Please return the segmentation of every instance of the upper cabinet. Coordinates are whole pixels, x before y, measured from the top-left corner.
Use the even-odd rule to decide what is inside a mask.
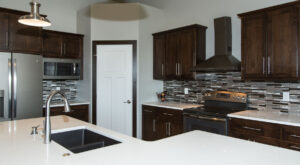
[[[9,18],[8,14],[4,13],[0,13],[0,26],[1,24],[0,29],[0,50],[5,51],[9,49]]]
[[[242,18],[242,78],[245,80],[260,80],[283,81],[299,81],[299,55],[298,51],[299,43],[299,14],[300,10],[298,1],[286,4],[282,5],[246,13],[238,15]]]
[[[205,51],[206,43],[205,45],[206,35],[206,31],[207,27],[199,25],[193,25],[184,27],[163,32],[153,34],[154,44],[154,53],[153,78],[157,80],[195,80],[195,73],[191,72],[191,68],[195,66],[199,63],[205,60]]]
[[[43,30],[43,56],[49,58],[69,58],[78,59],[82,58],[83,50],[83,35],[67,33],[54,31],[47,30]]]
[[[42,28],[26,26],[19,23],[18,22],[19,17],[28,13],[12,10],[6,9],[2,9],[0,12],[0,51],[6,51],[17,52],[35,54],[41,54],[42,50]]]

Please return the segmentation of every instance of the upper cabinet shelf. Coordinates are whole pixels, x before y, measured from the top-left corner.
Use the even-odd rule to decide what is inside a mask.
[[[195,66],[199,63],[205,61],[206,45],[206,31],[207,27],[199,25],[191,25],[184,27],[175,29],[157,33],[153,34],[153,47],[154,45],[153,56],[154,59],[153,64],[153,78],[157,80],[195,80],[195,73],[191,72],[191,68]]]
[[[83,50],[83,35],[69,33],[53,31],[48,30],[44,30],[43,33],[43,56],[49,58],[69,58],[78,59],[82,58]]]
[[[290,3],[272,7],[251,12],[239,14],[242,20],[242,78],[245,80],[255,80],[278,81],[297,81],[300,79],[299,74],[299,53],[298,49],[299,45],[299,26],[300,2],[293,2]]]

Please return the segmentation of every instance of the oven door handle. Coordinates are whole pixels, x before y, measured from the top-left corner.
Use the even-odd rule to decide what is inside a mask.
[[[212,117],[202,116],[190,115],[186,115],[186,116],[194,118],[196,118],[204,120],[209,120],[213,121],[226,122],[227,120],[222,118]]]

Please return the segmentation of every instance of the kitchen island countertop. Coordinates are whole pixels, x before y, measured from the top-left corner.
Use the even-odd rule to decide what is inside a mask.
[[[37,125],[41,125],[44,118],[38,118],[14,121],[4,122],[0,123],[0,151],[1,159],[0,164],[11,165],[80,165],[84,164],[101,165],[149,165],[158,164],[183,165],[187,164],[192,165],[221,165],[219,164],[232,165],[280,165],[284,164],[293,165],[299,165],[300,159],[300,152],[285,149],[223,136],[200,131],[195,131],[164,139],[153,142],[147,142],[137,139],[100,127],[87,123],[65,116],[57,116],[51,117],[52,125],[52,133],[70,130],[70,128],[86,128],[122,142],[121,144],[114,145],[77,154],[73,154],[69,151],[53,141],[49,145],[44,144],[40,127],[38,135],[30,135],[31,127]],[[63,157],[63,153],[70,153],[70,156]]]

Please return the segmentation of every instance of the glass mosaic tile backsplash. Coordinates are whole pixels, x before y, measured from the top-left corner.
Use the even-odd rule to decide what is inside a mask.
[[[249,107],[256,108],[259,110],[278,110],[282,112],[296,113],[300,113],[300,83],[287,83],[265,82],[245,82],[241,81],[241,72],[229,72],[227,73],[221,73],[197,74],[197,81],[164,81],[164,90],[168,92],[166,99],[167,101],[171,101],[189,103],[203,103],[202,96],[207,91],[223,90],[230,91],[243,92],[248,94],[249,102]],[[283,92],[289,92],[289,100],[283,100]],[[184,94],[184,88],[189,88],[189,94]]]

